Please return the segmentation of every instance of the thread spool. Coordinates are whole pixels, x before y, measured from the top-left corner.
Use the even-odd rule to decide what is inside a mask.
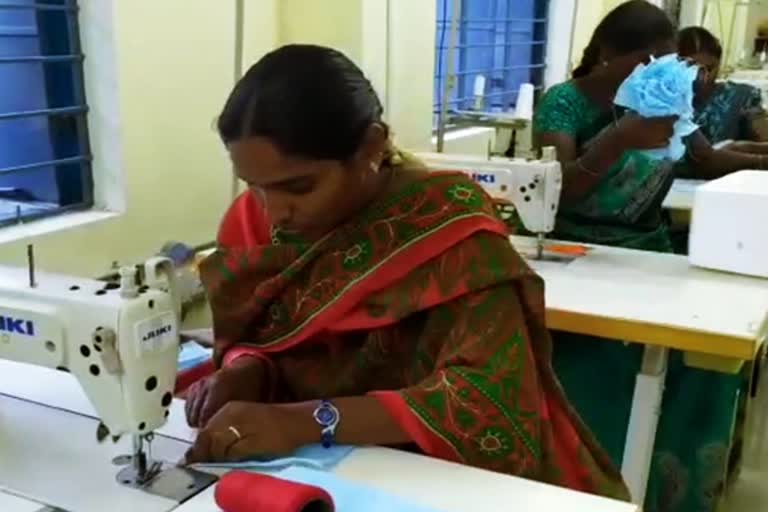
[[[333,500],[325,490],[319,488],[266,475],[241,471],[235,471],[222,476],[215,490],[215,500],[218,507],[224,512],[253,512],[258,511],[283,512],[335,512]]]
[[[486,79],[484,75],[476,75],[474,82],[473,92],[474,98],[474,109],[479,111],[483,110],[484,104],[485,89],[486,83]]]
[[[137,269],[133,266],[124,266],[126,267],[121,267],[119,271],[121,289],[120,287],[121,297],[125,299],[130,299],[138,297],[139,293],[139,288],[136,281],[137,275]]]
[[[534,95],[535,90],[533,84],[529,83],[525,83],[520,86],[515,111],[515,118],[531,121],[533,117]]]

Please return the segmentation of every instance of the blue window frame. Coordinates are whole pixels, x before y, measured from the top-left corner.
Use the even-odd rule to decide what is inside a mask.
[[[448,69],[454,0],[438,0],[434,94],[434,114],[440,113],[444,85],[451,74],[456,78],[448,101],[447,110],[465,110],[474,108],[474,85],[477,75],[483,75],[486,80],[483,111],[505,111],[515,106],[521,83],[531,83],[539,89],[543,86],[547,27],[548,0],[460,0],[460,13],[457,18],[457,43],[453,57],[453,70]]]
[[[77,16],[78,12],[76,0],[0,0],[0,226],[12,224],[69,210],[87,208],[93,204],[93,190],[86,117],[87,111],[83,81],[83,57],[80,46]]]

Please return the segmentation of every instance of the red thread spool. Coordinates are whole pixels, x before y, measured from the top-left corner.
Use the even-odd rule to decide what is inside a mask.
[[[266,475],[241,471],[235,471],[227,474],[220,479],[215,491],[215,497],[216,503],[223,512],[334,512],[334,505],[331,496],[323,489]]]

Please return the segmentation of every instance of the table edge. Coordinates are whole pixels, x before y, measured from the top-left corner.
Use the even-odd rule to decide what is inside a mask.
[[[546,324],[549,329],[624,341],[653,345],[689,352],[700,353],[748,361],[754,361],[768,326],[768,317],[752,339],[730,335],[699,331],[666,325],[627,319],[620,319],[588,313],[575,312],[546,307]]]

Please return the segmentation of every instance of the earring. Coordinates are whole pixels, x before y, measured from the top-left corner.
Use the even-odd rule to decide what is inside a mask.
[[[379,171],[379,164],[373,161],[371,162],[370,163],[370,168],[374,173],[378,173]]]

